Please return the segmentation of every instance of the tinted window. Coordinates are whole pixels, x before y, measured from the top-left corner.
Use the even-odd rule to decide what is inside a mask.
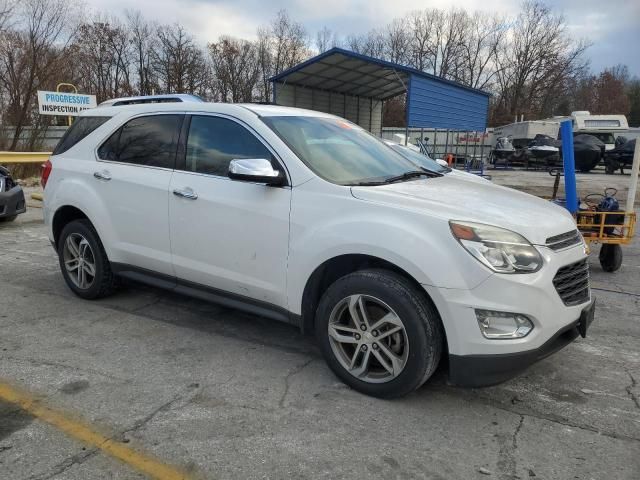
[[[102,159],[155,167],[174,168],[179,132],[183,115],[155,115],[135,118],[126,123],[107,140],[98,150],[98,156]]]
[[[270,151],[248,130],[234,121],[218,117],[204,116],[192,116],[187,143],[186,160],[185,170],[220,176],[227,176],[229,164],[232,159],[253,158],[262,158],[273,160]]]
[[[112,117],[78,117],[75,121],[66,131],[65,133],[58,143],[53,152],[53,156],[64,153],[91,133],[111,118]]]

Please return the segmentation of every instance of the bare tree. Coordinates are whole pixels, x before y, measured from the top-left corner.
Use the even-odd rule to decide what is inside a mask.
[[[202,51],[196,46],[192,38],[180,24],[162,26],[157,29],[158,46],[153,52],[152,63],[160,85],[161,89],[167,93],[187,93],[205,95],[210,82],[210,69]]]
[[[408,61],[411,66],[420,70],[425,71],[434,68],[434,64],[437,53],[436,45],[433,40],[436,20],[438,19],[438,15],[437,10],[433,9],[411,12],[407,18],[407,24],[410,31],[410,35],[409,56]]]
[[[226,102],[251,102],[260,76],[258,49],[257,45],[246,40],[235,39],[227,36],[222,36],[217,43],[208,44],[213,66],[215,91],[218,95],[219,100]]]
[[[358,36],[349,36],[346,41],[348,48],[355,52],[365,55],[377,58],[384,58],[385,50],[385,38],[384,33],[376,30],[371,30],[366,34]]]
[[[436,55],[433,62],[432,74],[446,78],[457,79],[459,75],[459,70],[464,44],[463,33],[466,14],[463,10],[452,9],[447,12],[441,12],[436,17],[434,27],[434,39]]]
[[[628,68],[622,65],[618,65],[606,69],[597,75],[593,74],[582,75],[572,88],[572,98],[571,107],[575,110],[587,110],[595,114],[628,114],[631,110],[631,97],[628,93],[628,88],[630,84]]]
[[[157,84],[152,67],[152,53],[157,45],[157,39],[155,35],[157,27],[151,23],[145,20],[139,11],[129,11],[125,12],[130,37],[131,47],[131,55],[137,77],[137,91],[139,95],[149,95],[157,88]]]
[[[512,119],[517,114],[535,115],[550,111],[566,89],[570,78],[574,77],[584,70],[585,64],[582,60],[582,54],[588,46],[585,42],[576,42],[567,34],[565,21],[562,15],[555,15],[547,5],[534,1],[523,2],[522,10],[515,21],[510,32],[510,40],[501,45],[496,56],[496,67],[497,93],[494,109],[494,121],[504,121]]]
[[[320,30],[316,34],[315,46],[318,52],[318,53],[322,53],[334,47],[338,46],[339,43],[336,34],[332,30],[325,26]]]
[[[276,17],[269,26],[258,29],[257,49],[260,74],[260,84],[258,85],[259,99],[263,101],[269,101],[272,95],[271,86],[269,79],[273,76],[298,64],[310,56],[307,33],[302,24],[296,22],[291,19],[284,9],[277,13]]]
[[[9,27],[10,21],[15,8],[16,2],[15,0],[0,0],[0,33]]]
[[[482,89],[490,86],[496,71],[495,61],[501,46],[505,40],[507,30],[505,20],[498,14],[492,15],[476,11],[472,16],[467,16],[464,22],[463,39],[461,55],[461,71],[458,80],[471,87]]]
[[[67,51],[71,36],[68,28],[70,0],[23,0],[18,6],[16,14],[16,28],[2,35],[0,43],[0,67],[2,74],[0,81],[7,96],[7,109],[5,113],[8,123],[15,127],[9,146],[10,150],[15,150],[25,126],[30,124],[34,117],[36,94],[37,90],[47,88],[55,88],[55,82],[62,80],[60,73],[61,61]]]
[[[91,22],[80,25],[74,41],[74,56],[78,60],[78,83],[83,91],[91,92],[96,95],[99,101],[123,95],[131,95],[133,91],[131,83],[130,54],[131,39],[127,29],[120,22],[117,18],[105,18],[98,16]]]
[[[386,28],[384,36],[384,57],[391,62],[402,64],[407,64],[410,58],[411,38],[409,31],[407,19],[404,18],[400,19],[394,19]]]
[[[272,40],[268,29],[264,28],[259,28],[257,34],[257,39],[256,43],[260,80],[258,86],[258,97],[260,101],[269,102],[272,96],[271,83],[269,80],[274,72],[271,47],[272,45]]]
[[[278,74],[285,70],[294,66],[304,60],[309,54],[307,46],[308,42],[307,34],[302,24],[293,21],[285,10],[280,10],[271,25],[270,32],[272,39],[272,50],[274,66],[274,74]]]

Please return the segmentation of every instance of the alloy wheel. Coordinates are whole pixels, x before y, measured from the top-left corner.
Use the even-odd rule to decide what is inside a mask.
[[[94,282],[96,273],[95,257],[92,249],[87,239],[82,235],[78,233],[71,233],[66,239],[63,248],[63,257],[64,265],[69,277],[75,286],[84,290],[89,289]]]
[[[403,370],[408,360],[409,346],[405,325],[395,311],[381,300],[369,295],[356,294],[345,298],[336,304],[331,313],[328,325],[329,340],[333,352],[340,364],[352,375],[360,380],[370,383],[382,383],[394,380]]]

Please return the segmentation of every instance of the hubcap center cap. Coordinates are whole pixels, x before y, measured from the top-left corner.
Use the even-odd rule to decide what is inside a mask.
[[[362,335],[363,341],[366,343],[372,343],[375,339],[372,334],[367,331],[364,331]]]

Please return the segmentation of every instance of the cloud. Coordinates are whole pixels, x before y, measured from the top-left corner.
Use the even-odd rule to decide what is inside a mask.
[[[514,15],[519,9],[519,3],[511,0],[459,0],[453,4],[448,0],[432,0],[428,2],[417,0],[230,0],[138,0],[133,7],[141,11],[144,16],[160,23],[182,23],[202,44],[214,41],[222,34],[251,39],[255,38],[257,28],[268,23],[280,9],[286,9],[292,18],[303,23],[313,38],[315,32],[326,26],[342,36],[364,33],[373,28],[381,28],[394,18],[416,9],[433,8],[449,9],[453,5],[470,11],[479,10]],[[635,50],[640,41],[640,3],[636,0],[557,0],[550,3],[556,12],[564,14],[569,30],[575,38],[588,39],[594,45],[586,52],[595,71],[621,62],[629,65],[632,74],[640,75],[640,57]],[[116,14],[132,8],[132,2],[125,0],[86,0],[94,10]]]

